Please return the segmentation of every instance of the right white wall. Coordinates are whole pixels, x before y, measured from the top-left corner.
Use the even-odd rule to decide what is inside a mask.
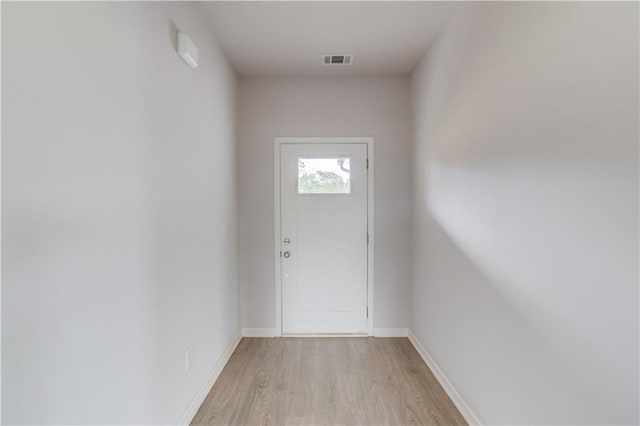
[[[460,5],[412,77],[415,144],[414,248],[411,328],[483,423],[490,424],[638,424],[638,298],[638,3],[480,3]]]

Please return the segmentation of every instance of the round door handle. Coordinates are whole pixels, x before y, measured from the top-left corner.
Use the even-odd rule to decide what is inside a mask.
[[[285,251],[283,254],[283,255],[285,258],[289,258],[291,255],[292,254],[288,251]]]

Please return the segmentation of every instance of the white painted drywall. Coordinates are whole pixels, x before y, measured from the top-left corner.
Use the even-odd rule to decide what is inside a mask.
[[[3,424],[175,424],[203,385],[239,329],[236,251],[235,147],[234,142],[235,74],[216,45],[198,7],[187,3],[2,3],[3,106],[2,271]],[[187,32],[200,49],[200,66],[192,71],[175,52],[175,29]],[[190,345],[194,353],[190,372],[185,373],[185,350]]]
[[[485,424],[638,424],[638,3],[485,3],[461,5],[412,78],[415,141],[414,266],[411,328]]]
[[[271,328],[275,327],[274,253],[273,158],[274,136],[373,136],[375,140],[375,222],[376,242],[375,263],[375,328],[406,328],[408,323],[410,247],[409,243],[410,185],[410,106],[409,79],[403,77],[242,77],[239,86],[238,180],[239,184],[239,277],[241,285],[241,308],[242,326],[246,328]]]
[[[395,2],[375,1],[282,1],[278,2],[234,1],[213,1],[204,3],[203,8],[221,45],[240,74],[256,76],[278,76],[395,75],[405,75],[411,72],[420,61],[427,47],[437,34],[448,14],[451,4],[446,2],[408,1]],[[322,66],[322,58],[326,54],[354,54],[354,60],[350,66]]]

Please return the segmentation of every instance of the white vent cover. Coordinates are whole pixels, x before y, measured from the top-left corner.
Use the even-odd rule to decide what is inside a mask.
[[[351,65],[353,61],[353,55],[323,55],[322,60],[323,65]]]

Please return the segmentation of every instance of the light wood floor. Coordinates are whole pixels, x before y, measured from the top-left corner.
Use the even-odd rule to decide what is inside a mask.
[[[294,424],[319,425],[354,424],[379,425],[456,425],[467,424],[407,338],[346,338],[243,338],[195,417],[192,424],[239,425],[290,425]]]

